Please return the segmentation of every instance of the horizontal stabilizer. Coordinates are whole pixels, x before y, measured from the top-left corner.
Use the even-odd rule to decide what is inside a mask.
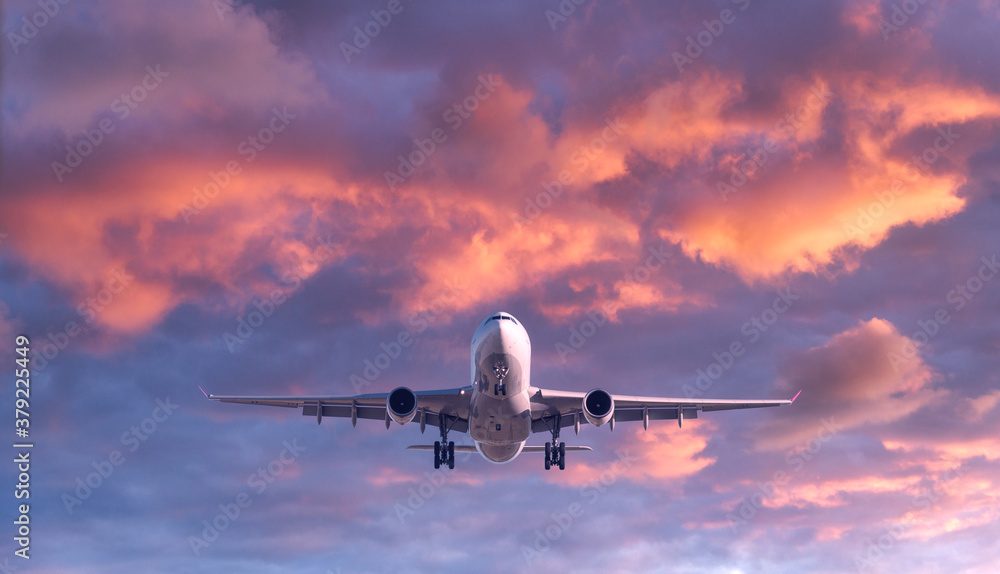
[[[546,449],[542,446],[524,446],[521,452],[526,453],[544,453]],[[468,445],[455,445],[454,452],[477,452],[476,447]],[[564,447],[566,451],[592,451],[593,449],[588,446],[572,446],[568,445]],[[412,445],[407,447],[407,450],[429,450],[433,451],[435,447],[432,445]]]
[[[465,445],[455,445],[454,450],[456,452],[477,452],[475,446]],[[433,451],[435,449],[434,445],[412,445],[407,447],[407,450],[429,450]]]
[[[545,447],[541,446],[525,446],[522,450],[523,453],[545,453]],[[565,445],[565,451],[592,451],[593,449],[588,446],[575,446]]]

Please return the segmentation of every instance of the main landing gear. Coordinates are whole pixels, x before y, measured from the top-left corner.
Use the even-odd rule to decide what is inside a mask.
[[[560,470],[565,470],[565,443],[558,440],[561,423],[559,414],[551,420],[552,424],[547,423],[552,434],[552,442],[545,442],[545,469],[550,470],[552,466],[558,466]]]
[[[455,458],[454,455],[454,441],[449,442],[447,436],[449,430],[451,425],[448,425],[446,419],[450,418],[440,414],[440,419],[439,426],[441,434],[441,441],[435,441],[434,446],[434,468],[439,469],[442,465],[446,465],[450,469],[454,469]]]

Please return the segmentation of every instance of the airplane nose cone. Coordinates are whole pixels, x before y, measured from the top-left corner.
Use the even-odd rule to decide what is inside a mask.
[[[497,313],[485,323],[485,330],[479,344],[490,353],[508,354],[523,351],[523,347],[530,347],[525,331],[521,325],[507,313]]]
[[[503,321],[498,324],[497,335],[499,341],[505,352],[512,352],[519,342],[521,334],[520,328],[508,321]]]

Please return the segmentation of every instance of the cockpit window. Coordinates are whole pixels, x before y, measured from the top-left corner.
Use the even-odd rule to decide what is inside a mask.
[[[491,317],[484,321],[483,326],[491,321],[508,320],[515,324],[519,325],[516,319],[508,315],[498,314]]]

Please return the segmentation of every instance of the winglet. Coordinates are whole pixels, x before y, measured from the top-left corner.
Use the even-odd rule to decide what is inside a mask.
[[[210,396],[200,385],[198,387],[203,393],[207,398],[211,398],[211,394]]]
[[[796,394],[790,401],[790,404],[794,403],[794,402],[798,397],[801,394],[802,390],[800,389]]]

